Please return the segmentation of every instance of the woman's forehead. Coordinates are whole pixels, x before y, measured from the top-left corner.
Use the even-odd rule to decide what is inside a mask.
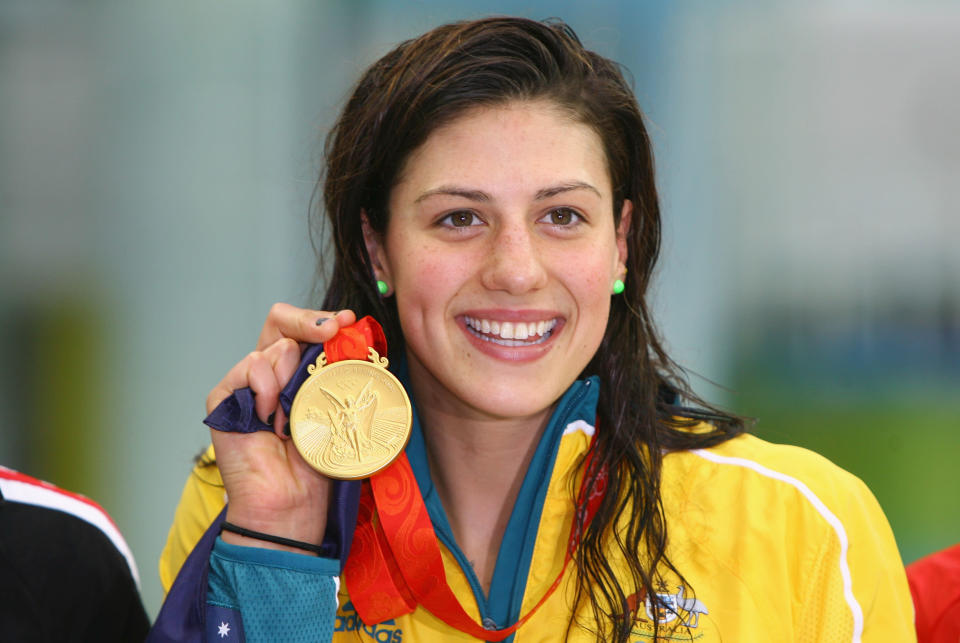
[[[593,129],[569,117],[568,113],[545,101],[524,101],[473,109],[437,129],[408,158],[394,186],[390,200],[399,192],[405,199],[421,200],[433,192],[472,191],[491,197],[503,191],[520,191],[539,197],[550,191],[561,192],[575,185],[583,186],[605,197],[610,195],[610,180],[602,142]]]

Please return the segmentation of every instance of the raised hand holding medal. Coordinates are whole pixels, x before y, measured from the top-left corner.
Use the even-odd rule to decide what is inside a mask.
[[[386,369],[386,340],[378,323],[369,316],[355,323],[352,311],[342,311],[332,316],[303,320],[310,312],[279,304],[272,309],[259,342],[264,348],[245,357],[207,399],[212,411],[205,421],[210,427],[229,502],[224,537],[230,543],[312,551],[326,532],[323,555],[345,558],[352,535],[359,488],[334,487],[335,500],[330,498],[331,480],[352,480],[366,477],[386,467],[403,451],[410,434],[412,409],[402,386]],[[333,527],[326,524],[327,509],[336,505]],[[296,337],[315,340],[302,353]],[[284,431],[287,409],[292,413],[288,431]],[[261,540],[250,537],[249,531],[260,532]],[[299,541],[291,547],[287,540]]]
[[[342,328],[355,322],[353,311],[332,313],[306,310],[278,303],[270,310],[256,348],[233,367],[207,397],[208,424],[214,429],[211,434],[217,462],[229,500],[226,520],[245,528],[318,545],[325,534],[332,480],[316,471],[304,461],[284,431],[288,419],[280,401],[282,391],[294,376],[301,358],[301,345],[327,342]],[[274,543],[257,541],[237,534],[223,532],[224,540],[234,544],[294,550]]]

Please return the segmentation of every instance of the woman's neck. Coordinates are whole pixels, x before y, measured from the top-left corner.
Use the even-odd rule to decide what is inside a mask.
[[[484,592],[488,594],[500,545],[515,502],[529,465],[549,418],[549,409],[534,417],[511,419],[485,418],[469,413],[467,418],[442,404],[431,403],[429,396],[422,404],[418,395],[418,414],[421,421],[433,483],[442,503],[457,543],[473,566]]]

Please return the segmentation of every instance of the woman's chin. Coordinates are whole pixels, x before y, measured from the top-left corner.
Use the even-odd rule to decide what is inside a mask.
[[[481,395],[472,395],[460,396],[464,402],[482,415],[495,420],[527,420],[549,414],[563,390],[558,391],[558,395],[546,395],[541,391],[532,391],[530,386],[501,385],[484,388]]]

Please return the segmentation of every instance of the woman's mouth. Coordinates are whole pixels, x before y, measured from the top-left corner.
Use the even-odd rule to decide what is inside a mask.
[[[558,318],[553,318],[527,322],[519,321],[503,321],[491,319],[464,316],[465,325],[470,334],[482,340],[505,347],[514,347],[533,346],[547,342],[558,322]]]

